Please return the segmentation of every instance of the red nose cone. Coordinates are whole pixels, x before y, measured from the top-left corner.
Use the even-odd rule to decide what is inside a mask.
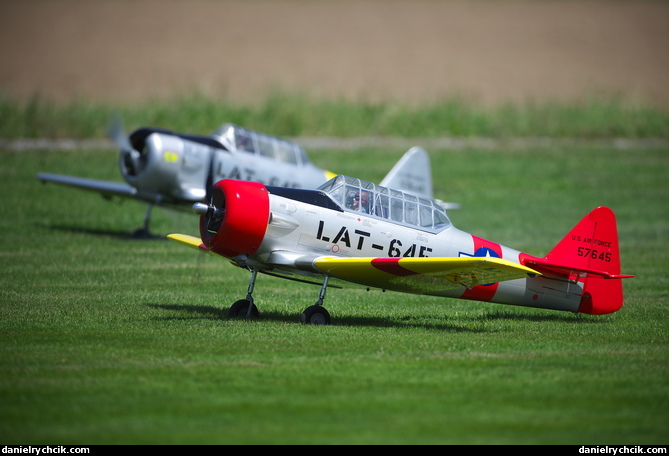
[[[262,243],[268,225],[270,210],[268,191],[264,185],[256,182],[242,181],[226,179],[216,182],[212,189],[212,199],[207,203],[214,206],[219,212],[218,216],[213,214],[203,215],[200,219],[200,231],[203,242],[210,250],[227,257],[233,257],[244,254],[254,254]]]

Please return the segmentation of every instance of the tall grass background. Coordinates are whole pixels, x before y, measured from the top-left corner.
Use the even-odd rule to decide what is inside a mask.
[[[594,94],[579,101],[529,101],[523,104],[511,103],[489,106],[473,103],[464,96],[437,100],[431,104],[414,105],[397,101],[381,102],[362,102],[339,98],[318,98],[304,94],[275,91],[252,106],[232,100],[213,99],[200,94],[133,104],[125,103],[116,105],[95,103],[85,99],[57,103],[38,95],[28,100],[19,100],[0,95],[0,138],[82,138],[104,137],[110,117],[118,115],[129,125],[149,125],[206,135],[223,122],[231,122],[280,136],[325,136],[344,137],[367,136],[439,137],[445,136],[505,138],[514,137],[642,138],[669,138],[669,110],[647,103],[635,103],[615,94]]]

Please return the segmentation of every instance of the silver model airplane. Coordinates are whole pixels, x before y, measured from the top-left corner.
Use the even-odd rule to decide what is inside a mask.
[[[135,232],[136,237],[149,237],[149,225],[152,208],[157,205],[174,209],[190,210],[193,203],[205,200],[207,191],[215,182],[226,178],[259,182],[272,186],[295,188],[315,189],[335,175],[314,165],[302,147],[293,142],[226,123],[207,137],[178,133],[163,129],[146,127],[139,128],[127,137],[119,120],[115,120],[109,133],[120,149],[120,171],[126,183],[105,181],[46,173],[36,174],[41,182],[50,182],[98,192],[108,199],[114,196],[133,198],[149,203],[142,228]],[[381,184],[411,191],[432,199],[431,169],[428,155],[422,148],[414,147],[407,152],[383,180]],[[442,203],[448,208],[457,208],[458,204]]]

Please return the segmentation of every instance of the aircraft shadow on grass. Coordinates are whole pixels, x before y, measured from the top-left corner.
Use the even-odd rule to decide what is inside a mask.
[[[132,241],[137,240],[156,240],[165,241],[168,239],[164,236],[156,235],[152,233],[137,235],[137,234],[122,230],[113,230],[98,228],[88,228],[80,226],[59,225],[49,225],[43,224],[43,227],[49,230],[55,230],[74,233],[85,234],[96,236],[113,238]]]
[[[531,314],[509,313],[502,311],[494,311],[469,318],[470,321],[478,321],[483,322],[487,321],[516,320],[541,323],[546,322],[582,323],[585,323],[589,324],[594,323],[598,324],[607,322],[604,320],[597,320],[589,318],[585,318],[580,314]]]
[[[396,327],[400,326],[413,327],[421,327],[425,329],[432,330],[455,332],[482,333],[487,331],[483,329],[466,328],[462,326],[465,322],[475,321],[484,323],[488,320],[519,320],[539,322],[549,321],[571,323],[588,323],[600,321],[582,319],[577,316],[557,315],[506,314],[502,312],[494,312],[472,317],[462,317],[452,318],[444,316],[444,321],[424,324],[414,324],[415,317],[410,315],[396,319],[380,317],[366,317],[344,316],[338,319],[338,326]],[[215,320],[226,320],[236,318],[228,316],[228,309],[205,305],[147,304],[151,308],[174,312],[184,312],[195,316],[170,316],[158,317],[162,320],[185,320],[195,318]],[[270,310],[263,313],[261,319],[270,321],[286,323],[295,323],[293,315]]]

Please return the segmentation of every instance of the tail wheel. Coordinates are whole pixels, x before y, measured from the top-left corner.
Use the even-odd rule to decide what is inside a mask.
[[[305,324],[320,325],[329,325],[331,321],[331,318],[327,310],[323,307],[319,305],[313,305],[304,310],[304,311],[301,315],[301,322]]]
[[[249,316],[253,318],[259,318],[259,312],[257,306],[246,299],[236,301],[230,308],[229,307],[228,316],[232,318],[245,317]],[[250,308],[250,315],[249,312],[249,306]]]

